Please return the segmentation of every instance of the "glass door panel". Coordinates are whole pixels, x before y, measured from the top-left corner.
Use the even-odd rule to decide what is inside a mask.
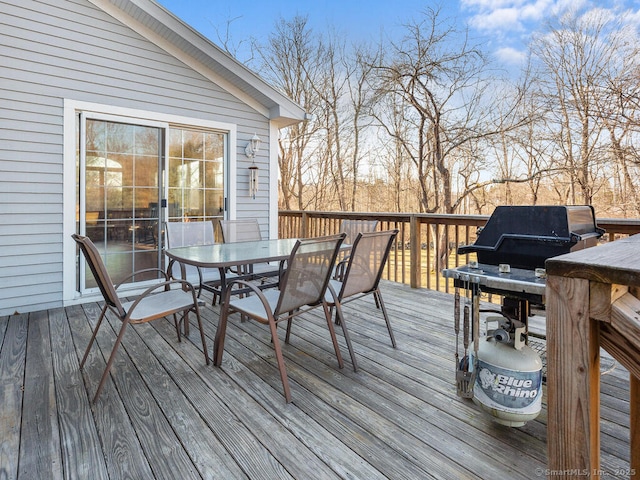
[[[163,128],[129,124],[87,118],[85,123],[84,176],[85,232],[98,247],[113,281],[117,283],[137,269],[159,267],[159,254],[160,198],[159,175],[162,158],[163,142]],[[87,270],[85,288],[96,287],[91,274]]]
[[[225,146],[227,137],[225,133],[207,132],[182,128],[170,128],[169,140],[168,187],[169,221],[212,220],[223,217],[224,211],[224,172]]]
[[[155,267],[163,268],[163,221],[213,220],[224,216],[225,163],[227,154],[228,133],[169,127],[165,124],[135,124],[99,114],[81,114],[79,123],[78,206],[79,232],[88,235],[99,249],[113,281],[118,283],[136,270]],[[96,287],[91,272],[82,266],[78,285],[82,291]],[[148,280],[153,278],[133,278],[133,282]],[[80,265],[84,265],[84,260],[80,255]]]

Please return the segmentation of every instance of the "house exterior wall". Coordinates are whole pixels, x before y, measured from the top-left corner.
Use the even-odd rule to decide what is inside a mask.
[[[235,217],[251,216],[260,218],[266,236],[269,232],[269,216],[273,211],[273,193],[263,187],[254,201],[248,195],[248,176],[245,172],[250,163],[244,154],[244,147],[255,132],[264,142],[256,161],[261,173],[261,186],[274,185],[268,174],[271,165],[269,139],[273,130],[264,116],[196,71],[86,0],[0,0],[0,143],[0,316],[63,306],[64,249],[74,248],[64,228],[64,204],[70,199],[75,203],[76,190],[68,188],[69,162],[75,163],[75,149],[68,150],[70,126],[64,124],[64,105],[75,102],[156,113],[166,118],[192,119],[235,126],[237,142],[230,147],[237,177],[233,181],[238,191],[231,199]]]

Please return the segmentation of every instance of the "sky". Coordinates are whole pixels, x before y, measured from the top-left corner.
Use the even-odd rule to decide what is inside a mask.
[[[248,59],[249,38],[254,38],[262,43],[266,42],[278,19],[290,20],[297,15],[307,16],[311,28],[317,32],[334,30],[350,40],[377,43],[381,36],[397,37],[403,30],[403,25],[417,18],[430,6],[435,9],[440,5],[442,16],[455,19],[458,28],[468,28],[474,43],[483,43],[496,62],[510,68],[523,61],[527,42],[533,33],[542,29],[546,20],[570,8],[580,7],[587,10],[597,8],[610,10],[617,15],[623,15],[640,24],[640,0],[443,0],[439,3],[426,0],[230,0],[156,0],[163,6],[215,43],[222,45],[221,39],[228,35],[231,40],[230,46],[240,61]]]

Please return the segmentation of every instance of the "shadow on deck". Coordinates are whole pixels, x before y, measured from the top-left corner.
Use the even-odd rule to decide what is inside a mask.
[[[528,479],[546,477],[546,395],[541,415],[521,428],[507,428],[496,423],[470,401],[456,397],[454,363],[453,296],[387,282],[381,285],[399,346],[393,350],[382,319],[370,296],[344,306],[360,369],[354,374],[341,333],[337,330],[346,368],[339,370],[320,308],[294,323],[291,344],[283,346],[294,402],[286,405],[267,327],[251,322],[241,322],[237,314],[230,318],[222,368],[204,365],[199,337],[193,324],[191,337],[178,344],[172,322],[161,320],[129,329],[101,397],[93,408],[89,403],[116,335],[104,327],[82,374],[77,368],[99,309],[98,303],[0,318],[0,438],[0,478],[191,478],[312,479],[345,478],[442,479],[485,478]],[[602,469],[612,473],[629,466],[628,373],[618,364],[602,378]],[[211,349],[219,311],[209,305],[202,310]]]

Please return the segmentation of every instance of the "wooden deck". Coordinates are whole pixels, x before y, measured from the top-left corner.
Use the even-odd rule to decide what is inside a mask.
[[[236,314],[230,320],[222,369],[205,365],[196,329],[192,327],[191,338],[178,344],[172,323],[162,320],[129,329],[104,390],[95,407],[89,404],[115,336],[113,330],[104,328],[82,374],[77,367],[99,309],[98,303],[0,318],[0,479],[198,478],[305,479],[352,478],[356,479],[489,478],[532,479],[546,477],[546,404],[539,418],[520,428],[502,427],[471,402],[456,397],[454,378],[453,296],[386,282],[382,287],[399,346],[392,349],[384,324],[369,297],[344,306],[361,369],[354,374],[342,336],[338,333],[346,367],[339,371],[320,309],[306,316],[294,326],[291,343],[284,348],[294,402],[286,405],[267,329],[254,322],[241,322]],[[618,364],[602,379],[602,468],[616,477],[629,465],[628,403],[628,373]],[[210,350],[218,318],[217,307],[203,309]]]

